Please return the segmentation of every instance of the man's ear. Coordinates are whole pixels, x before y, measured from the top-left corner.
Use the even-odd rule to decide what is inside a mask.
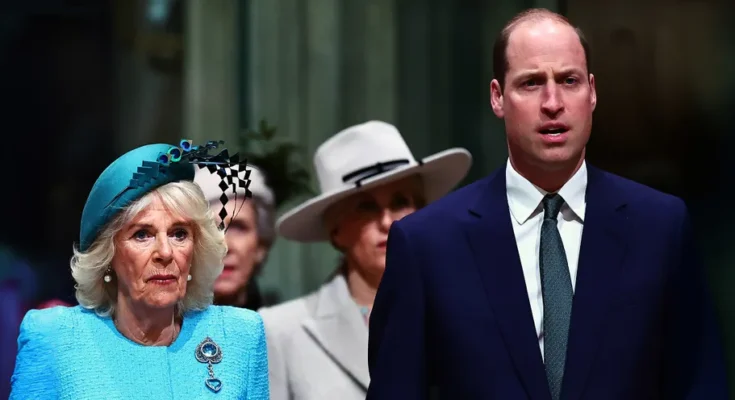
[[[589,74],[590,94],[590,99],[592,110],[594,111],[596,107],[597,101],[595,78],[593,74]]]
[[[491,106],[494,113],[498,118],[504,118],[504,113],[503,106],[504,100],[501,86],[497,79],[493,79],[490,85],[490,96]]]

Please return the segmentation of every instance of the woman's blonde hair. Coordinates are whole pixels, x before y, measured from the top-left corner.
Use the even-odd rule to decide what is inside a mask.
[[[101,232],[86,252],[80,252],[76,247],[70,264],[76,290],[75,296],[82,307],[93,310],[100,316],[114,315],[117,295],[117,280],[104,283],[104,276],[112,261],[115,254],[115,236],[142,211],[150,204],[154,197],[158,197],[169,210],[194,222],[194,251],[190,272],[192,279],[188,282],[185,296],[176,307],[179,316],[191,310],[202,310],[213,303],[213,284],[222,271],[224,257],[227,251],[224,232],[220,230],[199,186],[192,182],[185,181],[166,184],[150,192],[120,211],[116,217],[101,230]]]

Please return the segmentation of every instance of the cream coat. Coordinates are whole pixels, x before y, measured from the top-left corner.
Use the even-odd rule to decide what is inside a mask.
[[[349,295],[345,279],[339,275],[312,294],[273,307],[260,309],[265,325],[268,350],[271,400],[364,400],[369,382],[369,374],[367,360],[368,331],[358,307]]]

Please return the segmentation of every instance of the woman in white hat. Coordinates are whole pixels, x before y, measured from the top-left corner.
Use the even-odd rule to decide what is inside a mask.
[[[268,346],[271,400],[364,399],[369,385],[367,358],[368,332],[367,320],[384,269],[388,231],[393,222],[448,193],[463,179],[470,167],[472,159],[468,151],[460,148],[445,150],[417,162],[396,128],[385,122],[371,121],[342,130],[320,146],[313,157],[321,191],[320,195],[298,206],[281,217],[277,224],[278,233],[285,238],[301,242],[329,241],[343,254],[343,261],[332,278],[314,293],[278,306],[259,310],[265,322]]]

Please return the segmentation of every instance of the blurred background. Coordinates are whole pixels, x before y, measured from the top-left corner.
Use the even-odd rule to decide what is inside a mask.
[[[502,123],[494,117],[489,106],[492,43],[501,26],[516,13],[527,7],[543,7],[563,13],[584,30],[592,47],[592,72],[596,75],[599,103],[588,155],[590,163],[684,198],[690,206],[723,322],[730,360],[735,362],[735,297],[728,293],[735,280],[735,231],[729,191],[735,175],[730,163],[735,119],[735,27],[731,22],[735,6],[724,0],[556,0],[32,0],[4,2],[0,9],[0,112],[6,173],[3,179],[0,278],[37,276],[33,284],[22,284],[26,303],[38,304],[53,298],[75,304],[69,264],[84,202],[97,176],[115,158],[134,147],[153,142],[176,142],[183,137],[199,142],[213,138],[240,144],[244,133],[264,119],[277,129],[277,136],[303,148],[293,161],[313,172],[311,157],[317,145],[346,126],[377,118],[397,125],[417,158],[457,145],[471,150],[475,161],[466,184],[503,165],[507,156]],[[294,298],[317,288],[337,266],[338,254],[327,244],[303,245],[278,240],[258,281],[269,304]],[[282,207],[282,213],[304,197]]]

